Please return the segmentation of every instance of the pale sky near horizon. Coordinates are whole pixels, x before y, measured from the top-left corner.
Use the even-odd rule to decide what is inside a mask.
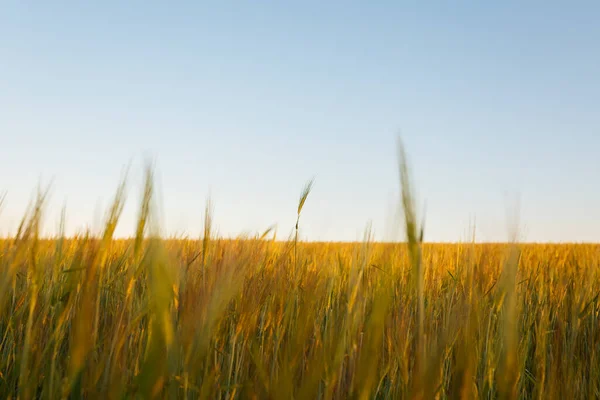
[[[165,234],[200,234],[206,195],[211,194],[216,227],[223,236],[259,232],[277,223],[279,238],[288,235],[294,226],[298,196],[307,179],[316,179],[301,219],[302,237],[313,240],[361,240],[366,224],[371,220],[376,239],[396,239],[398,223],[396,208],[399,189],[396,138],[401,133],[407,150],[420,206],[427,203],[425,240],[452,241],[464,239],[473,220],[478,241],[508,240],[507,222],[517,197],[523,241],[600,241],[600,2],[419,2],[413,5],[392,1],[370,2],[177,2],[104,1],[100,2],[4,2],[0,9],[0,191],[8,193],[0,214],[0,236],[13,232],[38,182],[52,183],[44,232],[55,232],[62,205],[66,203],[68,233],[99,227],[125,166],[131,162],[128,200],[117,232],[119,236],[134,234],[144,156],[155,158]]]

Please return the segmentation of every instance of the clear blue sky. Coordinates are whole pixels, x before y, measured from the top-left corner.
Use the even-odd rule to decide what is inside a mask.
[[[47,233],[55,230],[62,205],[66,203],[69,233],[87,226],[98,229],[125,165],[132,163],[128,200],[118,234],[131,235],[137,209],[144,156],[156,158],[166,233],[199,234],[206,195],[212,193],[217,228],[222,235],[261,231],[276,222],[281,237],[292,231],[298,194],[309,177],[317,178],[302,219],[303,237],[315,240],[359,240],[369,219],[378,239],[396,238],[398,183],[396,137],[400,132],[408,150],[420,204],[427,203],[426,239],[437,241],[464,240],[471,220],[475,220],[478,240],[506,240],[509,212],[519,196],[522,236],[528,241],[600,241],[600,3],[528,2],[419,2],[419,6],[393,2],[177,2],[98,1],[93,2],[4,2],[0,12],[0,189],[8,192],[0,217],[0,235],[14,230],[38,182],[53,183],[45,227]]]

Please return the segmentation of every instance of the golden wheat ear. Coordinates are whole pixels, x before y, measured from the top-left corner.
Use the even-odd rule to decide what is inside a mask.
[[[298,206],[297,213],[298,219],[308,196],[311,191],[314,184],[314,178],[313,178],[307,182],[301,193]]]

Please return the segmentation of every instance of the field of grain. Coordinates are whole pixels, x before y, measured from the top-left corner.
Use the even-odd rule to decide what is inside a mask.
[[[153,234],[151,178],[149,174],[135,238],[120,241],[112,238],[124,202],[121,188],[107,217],[104,235],[43,239],[38,234],[44,199],[41,195],[24,219],[15,238],[0,241],[0,398],[271,398],[275,399],[406,398],[598,398],[600,394],[600,245],[462,244],[424,244],[413,213],[407,179],[403,177],[406,243],[373,243],[367,233],[363,243],[313,243],[273,240],[272,234],[229,240],[212,237],[209,212],[202,240],[164,240]],[[308,186],[300,200],[298,216],[309,192]]]

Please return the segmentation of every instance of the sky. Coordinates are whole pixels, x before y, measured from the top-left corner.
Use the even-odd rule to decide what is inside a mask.
[[[162,232],[166,235],[200,235],[207,196],[212,200],[216,229],[223,236],[262,232],[274,223],[281,239],[292,233],[299,194],[308,179],[316,179],[300,220],[302,238],[309,240],[360,240],[369,223],[377,240],[402,239],[398,207],[399,182],[397,141],[400,136],[406,148],[420,215],[424,215],[426,241],[467,241],[474,226],[477,241],[505,241],[516,223],[523,241],[562,242],[600,241],[600,6],[599,2],[381,2],[322,1],[150,2],[133,1],[59,2],[4,2],[0,10],[0,192],[7,193],[0,214],[0,236],[13,233],[37,187],[51,185],[45,212],[44,233],[56,233],[62,206],[66,207],[67,234],[99,229],[123,174],[129,164],[127,201],[116,235],[132,236],[142,187],[143,166],[147,160],[154,160]]]

